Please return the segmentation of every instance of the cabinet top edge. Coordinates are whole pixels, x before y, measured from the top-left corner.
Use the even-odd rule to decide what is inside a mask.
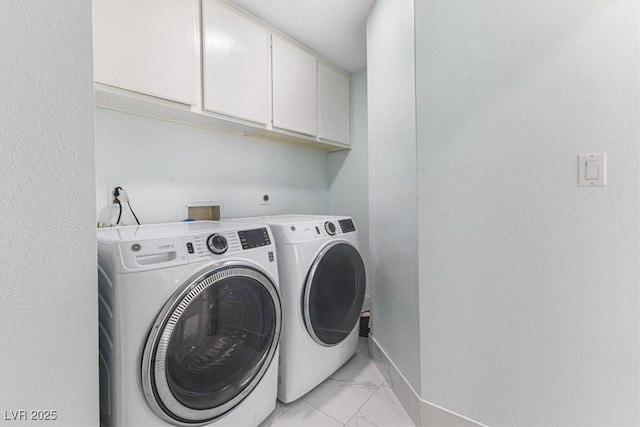
[[[239,5],[234,3],[230,0],[219,0],[219,2],[224,4],[237,11],[258,24],[264,27],[274,35],[294,44],[315,57],[320,62],[347,76],[351,76],[351,73],[342,67],[313,50],[270,24],[257,17]],[[202,0],[203,4],[209,1],[218,1],[216,0]]]

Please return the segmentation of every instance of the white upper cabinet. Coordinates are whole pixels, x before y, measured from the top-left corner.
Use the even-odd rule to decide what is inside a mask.
[[[313,136],[317,135],[317,58],[294,44],[274,34],[272,42],[272,101],[273,109],[272,113],[273,127]]]
[[[227,1],[219,0],[93,0],[93,24],[95,105],[127,112],[258,138],[312,144],[330,149],[350,148],[350,77],[312,53]]]
[[[93,1],[94,77],[96,82],[190,105],[199,105],[199,4],[198,0],[126,1],[101,0]]]
[[[270,83],[270,34],[267,29],[223,2],[210,0],[203,0],[202,16],[203,26],[203,89],[204,109],[209,111],[266,125],[269,121]]]
[[[318,63],[318,94],[319,92],[318,137],[321,139],[346,145],[350,145],[350,80],[349,75],[343,74],[321,62]]]

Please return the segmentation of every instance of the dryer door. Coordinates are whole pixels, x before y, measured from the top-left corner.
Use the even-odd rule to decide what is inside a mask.
[[[232,409],[248,395],[259,382],[273,359],[281,332],[281,311],[278,290],[266,274],[248,264],[238,263],[225,263],[190,280],[167,302],[150,332],[143,355],[142,366],[142,380],[145,396],[151,407],[162,419],[177,425],[195,425],[207,423]]]
[[[336,241],[323,248],[314,261],[310,270],[306,281],[303,299],[303,310],[306,328],[313,339],[318,343],[325,346],[333,346],[344,340],[352,331],[358,322],[364,300],[366,281],[364,264],[358,250],[346,241]]]

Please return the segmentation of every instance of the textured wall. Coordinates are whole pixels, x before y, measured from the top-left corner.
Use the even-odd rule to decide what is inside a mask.
[[[93,103],[91,26],[91,4],[87,1],[50,2],[20,2],[4,0],[0,2],[1,145],[0,162],[1,185],[0,254],[0,408],[3,425],[43,425],[86,426],[98,424],[98,410],[96,244],[95,239]],[[12,412],[21,410],[57,410],[57,421],[8,421]]]
[[[369,209],[368,186],[368,152],[367,129],[367,78],[366,69],[351,76],[351,142],[352,149],[348,151],[339,151],[328,153],[329,202],[329,213],[333,215],[349,215],[353,217],[357,227],[361,254],[369,275]],[[369,303],[368,298],[365,303]]]
[[[367,41],[369,174],[370,259],[373,335],[418,393],[420,388],[420,344],[418,301],[418,264],[416,162],[414,31],[413,27],[414,13],[413,1],[392,1],[376,1],[367,19]]]
[[[639,144],[640,127],[639,2],[478,2],[416,2],[416,60],[418,137],[422,398],[489,425],[636,425],[640,424],[639,285],[640,281]],[[609,186],[602,188],[577,187],[577,153],[608,152]]]
[[[132,207],[142,223],[180,221],[185,218],[185,203],[201,201],[222,201],[224,217],[293,213],[327,214],[328,210],[327,153],[321,150],[289,144],[256,140],[189,126],[98,108],[96,112],[96,169],[97,185],[96,206],[99,220],[105,221],[117,219],[117,209],[106,207],[109,188],[120,185],[128,191]],[[134,220],[130,215],[123,215],[123,223],[132,224]],[[263,205],[263,194],[270,195],[270,205]]]

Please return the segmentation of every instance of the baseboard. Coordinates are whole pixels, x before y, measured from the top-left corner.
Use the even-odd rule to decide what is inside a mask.
[[[365,311],[370,311],[371,309],[371,298],[370,296],[365,294],[365,296],[362,309],[363,313]]]
[[[433,427],[487,427],[483,424],[421,399],[387,354],[381,347],[375,338],[370,333],[368,346],[370,355],[380,371],[385,378],[411,418],[416,426]]]

